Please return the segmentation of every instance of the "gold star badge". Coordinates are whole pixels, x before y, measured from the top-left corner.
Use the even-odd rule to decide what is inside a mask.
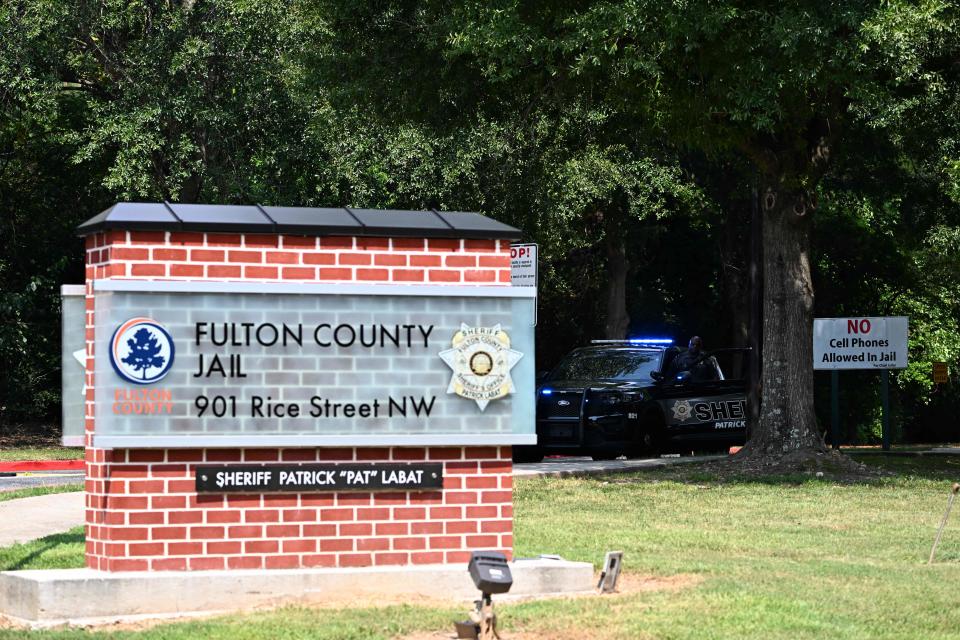
[[[491,328],[483,327],[469,327],[465,324],[461,324],[461,328],[453,336],[451,348],[441,351],[438,355],[453,371],[447,391],[476,402],[482,412],[491,400],[502,398],[516,391],[510,373],[514,365],[523,357],[522,353],[510,348],[510,339],[507,333],[502,330],[499,324]]]

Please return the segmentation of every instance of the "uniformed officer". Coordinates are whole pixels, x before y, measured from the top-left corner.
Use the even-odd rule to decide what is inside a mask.
[[[673,360],[671,364],[671,376],[674,377],[678,374],[684,371],[690,371],[702,355],[703,342],[700,336],[694,336],[690,338],[688,345],[688,350],[677,355]]]
[[[675,379],[680,372],[689,371],[692,380],[697,381],[713,380],[716,376],[716,372],[712,358],[704,358],[703,342],[700,336],[692,336],[688,344],[688,350],[676,356],[670,366],[670,378]]]

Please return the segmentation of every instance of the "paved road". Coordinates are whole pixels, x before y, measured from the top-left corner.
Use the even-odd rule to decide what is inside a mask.
[[[19,473],[15,476],[0,476],[0,492],[17,489],[34,487],[82,483],[84,479],[84,473],[80,471],[66,471],[62,472],[46,471],[48,472],[24,473]]]
[[[18,499],[0,502],[0,548],[19,542],[23,542],[66,531],[84,523],[84,494],[80,492],[70,492]]]

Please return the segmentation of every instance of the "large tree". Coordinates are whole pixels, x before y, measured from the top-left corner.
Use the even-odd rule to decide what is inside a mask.
[[[526,3],[514,0],[490,2],[387,2],[366,10],[362,20],[350,16],[355,3],[331,1],[326,9],[335,33],[348,33],[353,43],[337,43],[379,75],[385,85],[414,84],[444,106],[448,120],[480,103],[493,104],[510,95],[509,108],[520,111],[566,104],[586,96],[634,120],[637,136],[654,135],[706,154],[733,153],[751,163],[759,187],[763,245],[763,322],[762,399],[760,417],[742,457],[776,462],[785,457],[801,460],[826,449],[816,424],[813,404],[812,325],[814,298],[811,258],[811,223],[818,206],[818,188],[835,155],[844,153],[845,132],[853,121],[877,123],[876,136],[898,134],[895,115],[908,97],[936,91],[942,75],[953,73],[947,36],[956,25],[955,8],[946,3],[808,1],[776,4],[735,1],[678,3],[655,0]],[[388,59],[394,70],[376,64]]]

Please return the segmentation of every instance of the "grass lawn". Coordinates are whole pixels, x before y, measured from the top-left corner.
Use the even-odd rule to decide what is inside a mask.
[[[15,489],[7,491],[0,491],[0,502],[17,499],[64,492],[82,491],[84,487],[83,483],[72,483],[70,484],[54,485]]]
[[[0,549],[0,571],[27,569],[43,569],[84,567],[84,528],[80,526],[63,533],[49,536],[22,544],[18,544]]]
[[[84,458],[84,447],[77,447],[48,446],[50,447],[8,447],[0,449],[0,462],[26,461],[45,460],[78,460]]]
[[[858,460],[891,468],[900,475],[867,484],[841,485],[814,479],[796,478],[718,482],[697,466],[683,465],[603,478],[535,478],[516,481],[515,553],[520,557],[550,552],[599,564],[606,550],[624,550],[624,569],[632,576],[676,577],[686,587],[670,590],[637,590],[617,596],[499,605],[505,640],[521,632],[547,638],[782,639],[809,638],[960,638],[960,617],[955,586],[960,580],[960,505],[946,531],[934,567],[925,564],[953,480],[960,479],[960,459],[939,457],[905,458],[862,455]],[[58,639],[93,638],[160,640],[201,637],[227,640],[317,638],[371,639],[403,636],[418,630],[448,631],[460,608],[407,607],[347,610],[287,608],[272,612],[168,624],[141,631],[0,631],[0,638]],[[79,539],[66,540],[60,561],[79,563]],[[22,566],[38,562],[57,567],[55,557],[38,553]],[[16,557],[2,555],[4,564]]]

